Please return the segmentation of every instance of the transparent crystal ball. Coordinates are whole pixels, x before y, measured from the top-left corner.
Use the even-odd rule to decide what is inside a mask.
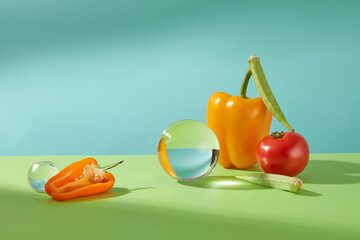
[[[174,123],[164,130],[160,138],[158,149],[158,157],[162,167],[168,175],[181,181],[194,181],[206,177],[214,168],[217,163],[219,155],[219,143],[217,138],[213,131],[208,126],[201,122],[194,120],[182,120]]]
[[[28,171],[27,178],[28,182],[32,188],[34,190],[38,192],[45,192],[44,188],[47,181],[52,177],[59,173],[59,169],[57,167],[53,162],[45,161],[41,161],[39,162],[33,163],[30,167]]]

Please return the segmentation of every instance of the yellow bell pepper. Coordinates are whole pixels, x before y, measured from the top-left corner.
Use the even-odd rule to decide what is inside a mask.
[[[218,163],[225,168],[231,168],[246,169],[252,166],[256,163],[256,148],[258,144],[265,136],[269,134],[272,120],[272,116],[274,116],[293,132],[294,130],[287,122],[269,87],[257,56],[251,55],[249,61],[249,68],[244,78],[240,92],[240,96],[235,96],[222,92],[216,92],[209,99],[207,107],[207,123],[217,136],[220,144],[220,154]],[[252,75],[261,98],[249,99],[246,95],[246,91],[249,79]]]

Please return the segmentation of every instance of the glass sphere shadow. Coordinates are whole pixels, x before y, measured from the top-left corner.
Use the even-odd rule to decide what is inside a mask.
[[[191,182],[186,182],[178,181],[178,183],[187,186],[199,188],[213,189],[224,190],[261,190],[267,189],[269,188],[265,187],[251,183],[234,178],[236,177],[228,176],[209,176],[200,180]]]

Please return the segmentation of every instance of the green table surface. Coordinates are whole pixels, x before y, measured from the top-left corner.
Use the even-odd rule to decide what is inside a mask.
[[[162,169],[155,155],[141,156],[91,156],[97,159],[100,165],[105,165],[124,159],[125,163],[111,170],[116,179],[115,187],[107,193],[60,202],[51,199],[48,195],[34,192],[29,186],[26,180],[26,174],[30,165],[37,161],[52,161],[62,168],[73,162],[81,159],[86,156],[0,157],[0,239],[221,239],[360,239],[360,154],[311,154],[309,165],[299,176],[304,182],[303,189],[296,194],[264,187],[234,179],[232,176],[249,172],[238,170],[227,170],[219,166],[205,179],[190,183],[180,183],[168,176]],[[259,167],[255,166],[248,171],[259,171]]]

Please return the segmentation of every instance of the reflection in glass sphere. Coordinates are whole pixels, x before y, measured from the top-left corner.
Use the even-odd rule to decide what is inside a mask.
[[[217,162],[219,155],[219,143],[216,136],[208,126],[201,122],[194,120],[182,120],[174,123],[164,130],[161,136],[158,147],[158,158],[164,170],[171,176],[181,181],[194,181],[206,177],[214,168]]]

